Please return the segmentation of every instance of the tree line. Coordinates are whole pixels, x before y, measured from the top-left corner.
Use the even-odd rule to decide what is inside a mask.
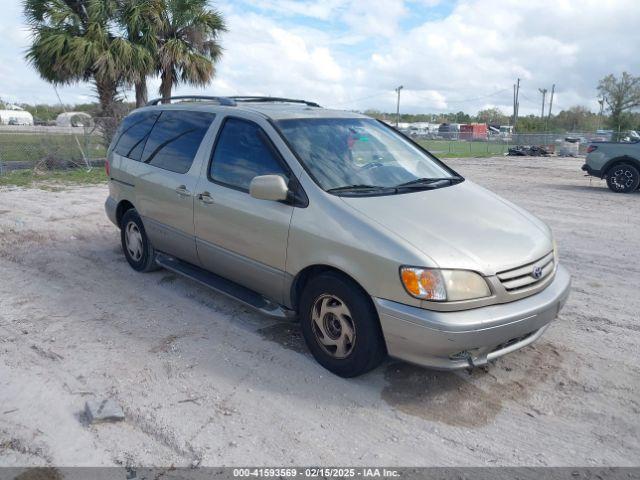
[[[601,114],[591,111],[583,106],[574,106],[551,115],[549,119],[541,119],[539,115],[518,116],[518,132],[525,133],[552,132],[556,133],[567,132],[594,132],[599,129],[606,129],[618,131],[615,119],[609,114]],[[461,111],[453,113],[442,113],[400,114],[400,121],[410,123],[419,122],[442,123],[486,123],[492,125],[511,125],[514,119],[496,107],[479,111],[474,115]],[[633,130],[640,130],[640,112],[625,112],[624,118],[620,125],[620,131]],[[384,120],[395,122],[395,113],[385,113],[378,110],[365,110],[365,114]]]

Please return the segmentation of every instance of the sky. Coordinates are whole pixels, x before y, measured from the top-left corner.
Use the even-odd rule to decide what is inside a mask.
[[[329,107],[352,110],[375,109],[390,112],[396,109],[395,87],[402,85],[401,111],[407,113],[435,113],[464,111],[473,115],[482,109],[496,107],[508,114],[512,111],[513,83],[521,78],[520,114],[540,113],[542,97],[538,89],[555,87],[554,112],[579,104],[597,112],[597,82],[609,72],[619,76],[623,70],[640,76],[640,9],[636,0],[219,0],[210,4],[224,15],[229,30],[221,38],[224,53],[211,84],[203,89],[181,85],[174,94],[265,95],[308,99]],[[34,103],[58,103],[56,92],[23,59],[30,37],[24,25],[20,0],[2,0],[3,13],[0,19],[0,97],[6,101]],[[96,100],[90,83],[57,88],[62,101],[69,104]],[[149,79],[150,98],[156,95],[159,80]],[[125,99],[134,100],[133,91],[124,91]]]

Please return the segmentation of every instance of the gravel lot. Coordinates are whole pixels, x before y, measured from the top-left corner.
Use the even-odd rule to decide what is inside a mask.
[[[306,351],[295,324],[278,324],[247,311],[236,303],[166,271],[143,275],[130,270],[121,253],[118,232],[103,215],[106,186],[62,189],[0,189],[0,465],[205,465],[288,464],[469,466],[473,465],[638,466],[640,455],[640,237],[640,193],[619,196],[608,191],[603,182],[581,176],[581,159],[521,158],[457,159],[446,161],[469,178],[532,211],[551,225],[557,237],[562,261],[572,274],[574,287],[564,311],[539,342],[475,372],[441,373],[390,360],[370,374],[349,381],[334,377],[317,365]],[[125,409],[125,422],[88,426],[82,412],[86,399],[113,397]]]

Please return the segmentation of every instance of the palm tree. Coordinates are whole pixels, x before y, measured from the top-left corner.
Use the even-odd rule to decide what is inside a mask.
[[[91,1],[63,0],[52,2],[45,0],[24,0],[24,12],[31,29],[33,42],[27,51],[26,58],[36,69],[44,79],[54,84],[69,84],[81,81],[93,80],[103,113],[108,116],[112,111],[120,76],[117,72],[121,60],[116,53],[126,53],[126,46],[121,42],[116,42],[108,28],[109,17],[115,10],[116,4],[113,0]]]
[[[141,48],[133,63],[128,70],[128,80],[135,86],[136,107],[140,107],[146,104],[148,95],[146,79],[155,72],[155,66],[158,46],[156,32],[160,24],[160,12],[163,6],[161,0],[119,0],[118,21],[125,31],[128,41]]]
[[[225,24],[221,14],[207,7],[208,0],[160,0],[164,7],[159,12],[159,23],[155,32],[158,44],[156,70],[161,79],[160,93],[164,101],[168,102],[174,85],[185,83],[197,86],[204,86],[209,83],[215,73],[214,63],[220,58],[222,51],[219,41],[219,35],[226,30]]]

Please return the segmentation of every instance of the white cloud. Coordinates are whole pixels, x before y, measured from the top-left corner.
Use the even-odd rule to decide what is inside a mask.
[[[399,22],[408,12],[402,0],[353,0],[349,5],[348,9],[344,13],[342,19],[350,28],[354,32],[361,35],[374,38],[378,36],[387,37],[392,37],[397,31]]]
[[[510,109],[512,85],[518,76],[522,79],[521,113],[539,112],[540,97],[536,89],[556,83],[554,111],[580,103],[594,108],[597,81],[609,73],[620,74],[624,69],[638,75],[637,47],[640,43],[640,11],[635,0],[596,1],[542,0],[527,2],[516,0],[460,0],[452,9],[438,0],[239,0],[219,1],[215,3],[225,14],[229,30],[223,37],[224,55],[217,67],[217,77],[203,93],[230,94],[258,94],[309,98],[324,105],[345,108],[395,110],[394,87],[403,84],[402,111],[424,111],[463,110],[473,113],[489,105]],[[27,40],[21,27],[19,0],[9,0],[6,13],[0,20],[0,96],[23,101],[56,101],[52,88],[38,78],[22,59]],[[60,90],[64,100],[70,102],[93,93],[89,84]],[[199,90],[182,85],[175,94],[193,93]],[[153,95],[157,91],[158,81],[152,78],[149,88]]]
[[[327,20],[338,10],[344,7],[348,2],[345,0],[247,0],[244,2],[263,11],[276,12],[281,15],[287,16],[300,15],[323,20]]]
[[[544,0],[525,2],[510,0],[467,0],[460,3],[449,16],[440,20],[427,22],[407,32],[399,32],[390,39],[386,51],[372,54],[369,76],[381,86],[403,83],[406,89],[431,89],[439,92],[448,100],[478,96],[510,87],[518,76],[522,78],[522,87],[533,100],[521,102],[521,113],[538,111],[537,88],[557,83],[558,95],[554,100],[555,108],[568,107],[567,100],[586,104],[595,108],[595,88],[598,80],[608,73],[634,69],[635,45],[640,44],[640,31],[636,27],[640,19],[640,11],[635,0],[600,2],[589,1],[575,2]],[[405,105],[412,110],[428,110],[438,108],[436,101]],[[464,109],[474,112],[483,102],[470,102],[466,104],[446,104],[451,109]],[[501,103],[509,105],[512,94],[507,90]]]

